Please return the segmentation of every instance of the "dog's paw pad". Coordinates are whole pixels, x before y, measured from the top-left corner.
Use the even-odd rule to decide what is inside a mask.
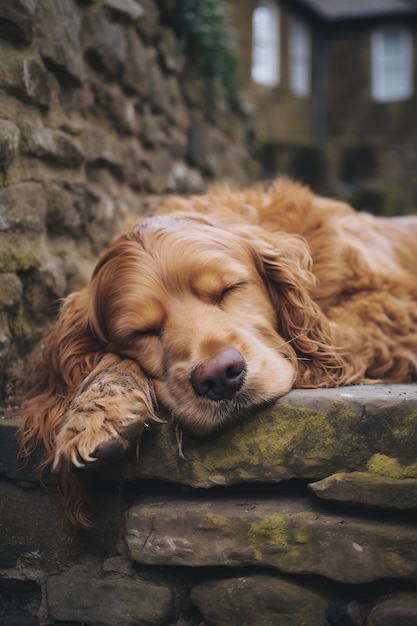
[[[113,428],[111,432],[107,432],[103,429],[101,433],[102,440],[92,451],[88,451],[88,447],[85,443],[83,446],[81,440],[83,434],[88,434],[86,430],[78,434],[72,441],[71,471],[78,473],[82,473],[96,470],[100,468],[104,465],[115,463],[122,459],[128,449],[138,441],[143,428],[144,423],[134,421],[120,428],[117,433]]]
[[[120,435],[126,440],[130,442],[134,441],[138,439],[143,429],[144,423],[142,422],[132,422],[132,423],[120,428]]]
[[[125,453],[126,447],[121,440],[114,439],[112,440],[103,442],[92,452],[91,456],[97,459],[97,461],[100,465],[103,464],[108,464],[116,462],[122,459]],[[96,463],[92,464],[92,469],[95,469],[97,467]]]

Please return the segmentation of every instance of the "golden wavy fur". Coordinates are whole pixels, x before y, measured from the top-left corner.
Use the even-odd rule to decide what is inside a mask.
[[[175,423],[199,435],[209,433],[264,403],[272,401],[295,387],[306,388],[339,386],[371,379],[398,382],[415,380],[417,368],[417,217],[383,219],[357,213],[348,205],[314,196],[308,189],[286,180],[278,180],[266,191],[262,184],[241,192],[219,189],[200,197],[169,199],[158,216],[147,218],[117,239],[103,254],[87,287],[65,300],[59,318],[44,338],[43,356],[35,372],[21,430],[22,455],[29,455],[39,443],[46,448],[46,461],[60,472],[64,488],[66,517],[69,525],[87,525],[79,476],[70,469],[92,467],[120,456],[138,438],[144,425],[157,418],[154,412],[157,402],[169,410]]]

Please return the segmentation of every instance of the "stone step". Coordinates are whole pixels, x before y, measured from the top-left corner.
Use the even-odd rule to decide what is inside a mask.
[[[127,511],[126,540],[132,560],[144,565],[200,567],[215,566],[239,567],[252,566],[272,567],[281,572],[295,574],[316,574],[344,583],[365,583],[386,578],[413,579],[417,578],[417,537],[415,521],[400,521],[389,516],[383,518],[380,514],[361,516],[348,512],[334,512],[321,507],[311,498],[278,492],[275,496],[248,498],[229,497],[225,498],[160,498],[140,500]]]
[[[180,456],[174,432],[170,424],[152,427],[144,436],[141,443],[139,461],[134,454],[123,465],[115,477],[127,479],[150,478],[200,487],[222,486],[248,482],[278,482],[294,478],[316,481],[336,473],[360,470],[392,479],[417,478],[417,385],[381,385],[377,384],[333,389],[294,390],[266,409],[254,413],[230,428],[205,438],[191,437],[184,433],[182,448],[185,459]]]

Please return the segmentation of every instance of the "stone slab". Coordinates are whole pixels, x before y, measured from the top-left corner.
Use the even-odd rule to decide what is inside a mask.
[[[417,577],[417,533],[414,521],[403,522],[378,515],[360,517],[348,512],[340,514],[320,508],[308,498],[280,493],[276,497],[199,499],[195,497],[179,499],[144,499],[130,508],[126,518],[126,540],[132,559],[141,564],[165,566],[186,566],[190,567],[213,566],[242,567],[251,566],[271,567],[283,572],[295,574],[318,574],[343,583],[364,583],[386,578],[408,579]]]
[[[105,495],[96,502],[96,512],[100,522],[94,532],[80,533],[74,538],[63,529],[61,507],[62,499],[55,489],[36,487],[22,487],[12,481],[0,480],[0,579],[29,580],[41,583],[47,577],[86,559],[107,559],[117,554],[117,544],[124,518],[125,504],[118,495]]]
[[[77,622],[102,626],[114,626],[118,624],[125,626],[136,626],[140,624],[153,625],[166,624],[173,615],[173,594],[170,588],[138,577],[136,579],[118,575],[109,575],[99,578],[75,568],[59,575],[50,577],[47,582],[46,589],[49,614],[52,619],[68,622]]]
[[[405,510],[417,510],[417,479],[403,479],[391,478],[367,472],[352,472],[350,473],[338,473],[309,485],[310,490],[318,497],[328,501],[372,507],[378,507]]]
[[[295,478],[317,480],[338,472],[367,471],[393,478],[417,478],[417,385],[394,385],[354,386],[332,389],[294,390],[269,407],[254,413],[230,428],[204,438],[191,437],[184,433],[182,448],[185,458],[181,458],[174,432],[170,424],[152,427],[143,437],[138,461],[134,455],[114,474],[125,479],[154,478],[199,487],[207,487],[248,482],[278,482]]]
[[[191,591],[191,599],[197,606],[208,623],[218,626],[301,626],[328,626],[325,616],[327,602],[320,593],[311,590],[301,584],[290,582],[276,576],[255,574],[250,576],[231,577],[221,580],[215,580],[198,584]]]
[[[168,419],[166,424],[153,426],[143,434],[140,446],[139,459],[134,452],[122,464],[101,473],[102,478],[119,480],[154,479],[201,488],[247,483],[277,483],[295,478],[316,482],[334,474],[361,471],[392,479],[417,479],[417,385],[404,385],[353,386],[336,389],[294,390],[269,407],[258,411],[227,429],[203,438],[191,437],[184,432],[181,457],[175,433]],[[14,454],[16,449],[15,436],[16,422],[5,419],[0,421],[0,448],[4,449],[3,460],[0,464],[0,474],[17,478]],[[24,479],[29,478],[27,470]]]
[[[389,597],[383,598],[379,601],[373,609],[365,626],[415,626],[417,623],[417,593],[397,593]]]

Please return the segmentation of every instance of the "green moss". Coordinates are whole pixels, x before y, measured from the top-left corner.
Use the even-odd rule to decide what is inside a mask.
[[[253,522],[248,533],[248,538],[253,545],[266,544],[287,547],[290,543],[290,526],[279,514],[275,514],[267,516],[258,522]]]
[[[295,520],[290,523],[278,514],[272,514],[264,517],[259,521],[251,523],[248,533],[248,541],[253,551],[255,561],[259,563],[263,560],[263,555],[268,546],[273,546],[277,551],[281,550],[286,553],[291,560],[295,559],[303,561],[308,557],[304,547],[311,538],[310,530],[306,524],[299,523]]]
[[[226,517],[215,515],[211,513],[207,513],[207,514],[203,516],[200,520],[198,524],[198,529],[209,530],[224,528],[230,526],[230,522]]]
[[[397,458],[388,456],[384,454],[377,453],[370,458],[367,464],[367,469],[372,472],[384,476],[397,479],[406,478],[417,478],[417,461],[413,463],[405,465],[401,464]]]
[[[232,474],[239,481],[254,480],[258,466],[261,470],[263,479],[287,479],[293,476],[306,477],[314,476],[317,468],[321,468],[327,463],[329,472],[344,469],[355,469],[361,462],[365,454],[361,444],[366,445],[352,430],[358,417],[341,403],[336,402],[328,413],[323,413],[286,405],[282,403],[262,412],[256,412],[253,417],[242,421],[237,428],[225,431],[202,442],[185,440],[185,453],[188,458],[187,448],[191,449],[193,458],[189,458],[189,463],[184,465],[183,469],[196,485],[209,481],[214,484],[218,475],[220,485],[224,473]]]
[[[14,272],[22,270],[27,270],[38,265],[38,261],[33,253],[29,251],[16,252],[14,249],[6,249],[0,250],[0,272]]]
[[[11,185],[16,183],[17,181],[12,177],[10,175],[7,170],[3,169],[0,169],[0,188],[3,188]]]
[[[8,323],[12,338],[13,337],[21,337],[25,335],[30,332],[30,327],[25,317],[24,310],[20,306],[9,318]]]
[[[142,441],[140,464],[135,458],[123,467],[123,478],[147,477],[168,479],[196,487],[206,487],[246,482],[277,482],[294,478],[316,479],[328,475],[365,469],[372,456],[371,467],[381,455],[398,460],[399,468],[395,472],[391,466],[390,475],[401,475],[405,472],[414,475],[415,452],[417,443],[417,412],[409,409],[408,404],[391,406],[389,402],[377,410],[363,413],[362,407],[347,407],[343,402],[337,401],[325,406],[320,410],[292,406],[282,401],[264,410],[256,410],[248,417],[242,419],[233,427],[203,438],[192,437],[184,433],[183,448],[185,459],[180,458],[173,428],[170,423],[160,427],[154,426],[145,433]],[[376,472],[388,472],[383,463]]]
[[[395,410],[391,408],[382,412],[374,417],[370,424],[369,432],[367,436],[370,450],[375,454],[385,455],[390,458],[396,458],[402,466],[413,465],[416,459],[417,431],[417,411],[400,410],[397,406]]]

